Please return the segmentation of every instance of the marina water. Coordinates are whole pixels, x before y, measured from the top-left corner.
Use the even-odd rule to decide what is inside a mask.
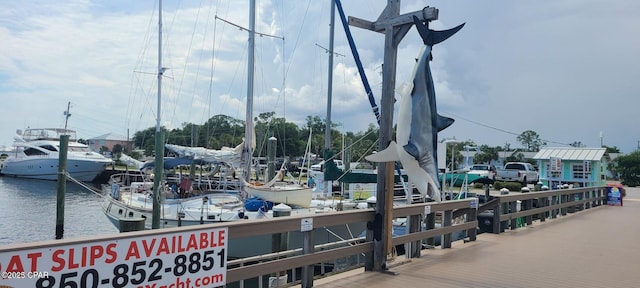
[[[0,176],[0,217],[0,245],[33,242],[55,239],[57,181],[35,180]],[[65,201],[64,239],[118,233],[118,229],[110,222],[101,210],[102,197],[75,183],[67,182],[66,186]]]

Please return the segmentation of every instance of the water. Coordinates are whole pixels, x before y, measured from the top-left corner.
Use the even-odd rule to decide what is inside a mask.
[[[34,180],[8,177],[0,177],[0,245],[33,242],[55,239],[57,181]],[[64,239],[98,235],[118,233],[118,229],[110,222],[101,210],[102,198],[85,188],[74,183],[67,182],[65,200]]]

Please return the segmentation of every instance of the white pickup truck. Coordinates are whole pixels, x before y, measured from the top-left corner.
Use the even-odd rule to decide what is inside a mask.
[[[539,180],[539,175],[534,166],[529,163],[523,162],[509,162],[505,164],[503,169],[497,170],[496,175],[496,181],[518,182],[522,183],[523,186],[525,186],[529,183],[537,183]]]

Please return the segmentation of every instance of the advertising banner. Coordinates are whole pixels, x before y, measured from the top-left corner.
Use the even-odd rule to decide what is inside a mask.
[[[227,228],[216,229],[170,233],[165,234],[87,242],[76,244],[41,246],[31,249],[4,251],[0,248],[0,288],[12,287],[21,288],[25,287],[48,288],[57,287],[74,288],[119,287],[170,288],[213,287],[226,285],[227,245]]]

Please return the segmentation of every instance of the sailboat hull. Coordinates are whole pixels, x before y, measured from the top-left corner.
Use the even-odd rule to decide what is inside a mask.
[[[243,187],[248,194],[271,202],[303,207],[309,207],[312,199],[312,188],[300,187],[299,185],[291,186],[277,186],[265,187],[246,185]]]
[[[197,213],[186,213],[179,220],[175,205],[165,204],[162,209],[163,215],[160,221],[160,228],[165,228],[235,221],[246,219],[273,218],[272,212],[242,212],[230,209],[221,209],[217,212],[206,211],[201,214]],[[150,206],[136,207],[132,205],[128,205],[108,195],[102,205],[103,212],[116,227],[120,227],[121,220],[145,219],[145,229],[151,229],[151,198],[147,201],[138,198],[142,202],[148,202]],[[233,258],[241,258],[272,253],[273,234],[267,234],[259,236],[235,239],[229,242],[229,256]],[[315,229],[314,234],[315,244],[320,245],[343,240],[357,238],[366,229],[366,222]],[[286,249],[295,249],[302,248],[303,234],[297,231],[287,233],[287,244]],[[316,213],[316,209],[294,209],[291,215],[300,215],[304,213],[311,215]]]

